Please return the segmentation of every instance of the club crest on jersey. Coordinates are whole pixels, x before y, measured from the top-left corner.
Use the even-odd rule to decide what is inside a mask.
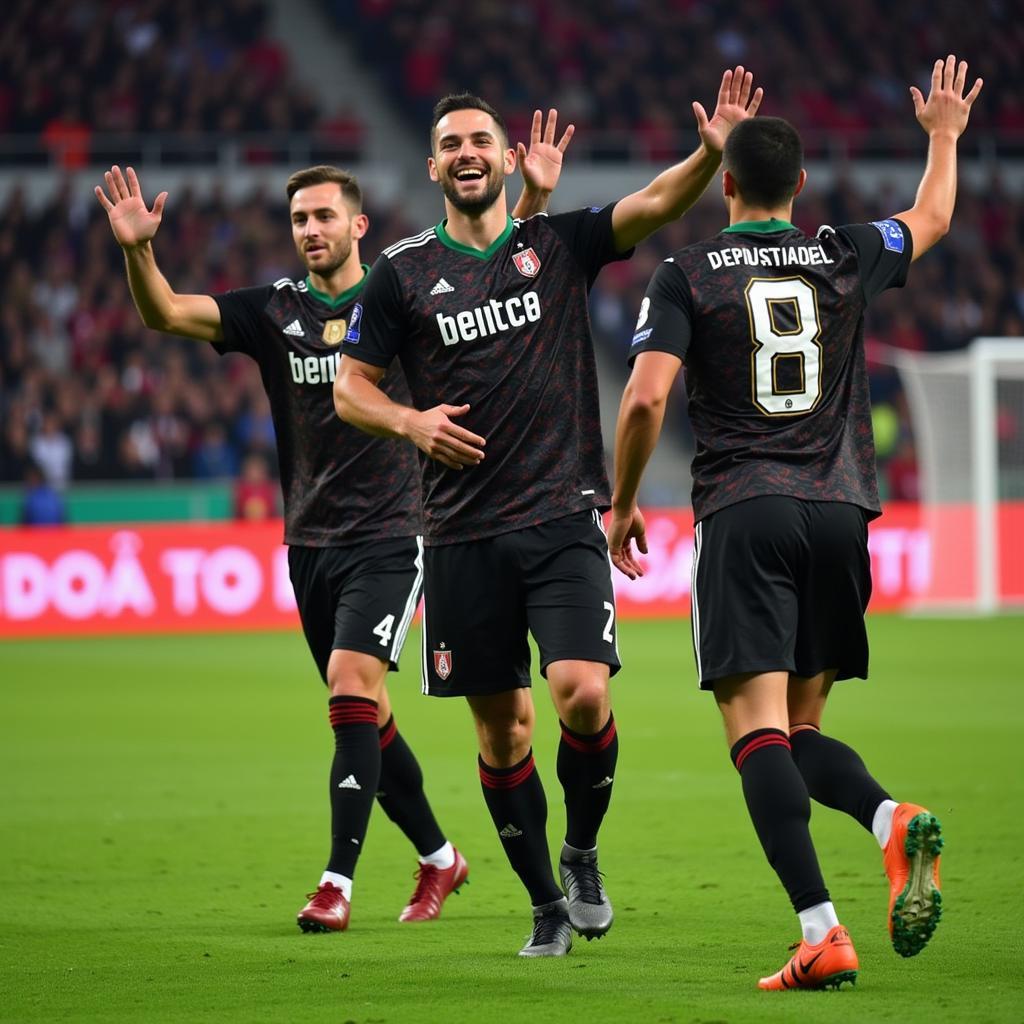
[[[531,247],[519,252],[513,254],[512,258],[515,265],[520,274],[529,278],[535,277],[539,271],[541,262],[534,249]]]
[[[340,344],[344,337],[346,331],[347,323],[345,319],[330,320],[325,322],[323,330],[322,338],[325,343],[332,346]]]
[[[433,650],[434,665],[435,671],[440,679],[445,680],[450,676],[453,666],[453,652],[447,649]]]

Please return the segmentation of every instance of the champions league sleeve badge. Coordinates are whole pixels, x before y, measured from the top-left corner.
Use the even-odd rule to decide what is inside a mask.
[[[334,319],[325,322],[323,330],[322,339],[327,345],[334,346],[340,344],[345,335],[347,324],[346,319]]]
[[[903,253],[905,241],[901,225],[891,218],[885,220],[871,223],[881,234],[885,248],[896,253]]]
[[[534,249],[531,247],[513,254],[512,259],[519,273],[526,277],[531,278],[536,276],[541,266],[541,262]]]

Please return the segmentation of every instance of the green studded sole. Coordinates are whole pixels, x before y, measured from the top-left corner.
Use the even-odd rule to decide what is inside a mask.
[[[910,864],[907,884],[894,902],[892,913],[892,943],[896,952],[903,957],[915,956],[926,946],[941,919],[942,907],[941,893],[934,883],[933,870],[944,844],[941,834],[941,824],[934,815],[924,812],[915,816],[908,825],[904,849]]]

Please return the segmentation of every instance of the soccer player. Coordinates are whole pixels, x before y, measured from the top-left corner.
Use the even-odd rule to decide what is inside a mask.
[[[427,170],[444,194],[445,221],[387,249],[374,266],[347,333],[335,393],[339,415],[371,433],[410,440],[421,450],[425,524],[424,690],[428,695],[466,696],[476,723],[483,795],[506,854],[533,904],[534,929],[520,956],[561,956],[570,950],[573,927],[588,939],[606,934],[614,917],[598,872],[597,835],[613,789],[618,743],[608,692],[609,674],[619,669],[610,567],[600,513],[610,497],[603,459],[595,366],[587,305],[588,290],[603,265],[628,255],[634,245],[690,207],[713,177],[730,128],[755,112],[762,96],[741,67],[725,73],[713,118],[694,103],[701,145],[687,160],[661,173],[647,187],[609,206],[523,220],[508,217],[504,181],[517,162],[500,115],[483,100],[467,94],[446,97],[435,108]],[[532,752],[533,712],[527,630],[539,644],[542,671],[562,725],[556,772],[564,792],[567,826],[558,868],[568,900],[554,880],[545,831],[547,804]],[[385,369],[397,355],[406,371],[415,408],[388,396],[379,386]]]
[[[709,240],[678,250],[656,270],[641,306],[630,356],[633,368],[618,417],[610,546],[612,561],[631,579],[643,574],[633,544],[646,553],[643,519],[635,504],[642,473],[660,432],[665,406],[678,370],[685,363],[689,411],[696,442],[693,475],[694,536],[692,631],[700,687],[715,694],[754,828],[799,917],[803,940],[784,969],[759,981],[761,989],[837,987],[856,978],[858,958],[826,890],[809,833],[810,797],[853,816],[878,838],[890,884],[889,925],[893,947],[903,956],[917,955],[931,937],[940,916],[938,819],[921,806],[893,801],[851,748],[820,731],[826,701],[835,680],[867,676],[868,652],[863,616],[871,590],[866,523],[880,513],[863,346],[863,309],[883,289],[904,285],[910,265],[946,234],[955,204],[957,143],[982,82],[964,96],[967,67],[950,56],[934,65],[929,98],[910,88],[918,119],[929,136],[928,162],[912,209],[875,223],[823,229],[809,238],[789,223],[794,198],[805,184],[800,137],[786,121],[765,117],[739,125],[725,144],[723,186],[730,226]]]
[[[375,797],[419,853],[418,884],[398,920],[409,923],[438,917],[445,898],[468,878],[468,863],[440,830],[425,794],[420,765],[395,725],[385,681],[387,670],[394,670],[420,596],[423,575],[420,500],[415,453],[397,442],[368,437],[335,417],[331,389],[339,358],[339,344],[369,269],[360,263],[359,242],[369,228],[356,178],[338,168],[319,166],[296,172],[287,183],[293,243],[308,276],[214,296],[176,294],[158,269],[152,244],[163,214],[166,192],[147,210],[135,171],[116,167],[104,175],[110,198],[100,186],[95,190],[124,253],[130,286],[143,321],[151,328],[213,343],[218,352],[243,351],[258,361],[277,433],[290,572],[308,645],[329,693],[328,712],[336,743],[330,778],[332,840],[329,860],[318,887],[297,917],[302,931],[341,931],[348,926],[353,876]],[[556,182],[572,128],[554,145],[556,113],[550,113],[543,140],[539,112],[535,113],[529,153],[520,143],[525,187],[519,206],[524,214],[543,209]],[[404,378],[396,368],[384,386],[400,400],[409,400]]]

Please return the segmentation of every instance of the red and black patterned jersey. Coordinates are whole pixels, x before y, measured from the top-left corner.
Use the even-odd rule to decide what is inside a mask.
[[[387,248],[372,269],[344,342],[344,355],[377,366],[388,366],[397,355],[405,371],[416,408],[423,410],[445,403],[472,407],[456,422],[486,439],[485,457],[478,466],[457,471],[421,456],[426,543],[437,545],[482,538],[532,526],[588,508],[609,506],[609,490],[603,457],[596,368],[589,322],[588,291],[603,265],[629,255],[616,253],[609,207],[509,222],[503,234],[483,253],[453,242],[442,224]]]
[[[821,230],[813,238],[779,220],[736,224],[708,240],[677,251],[656,270],[643,301],[630,352],[630,363],[642,351],[670,352],[682,358],[696,449],[692,467],[694,515],[698,520],[724,507],[758,495],[781,494],[804,499],[849,502],[876,514],[880,511],[863,339],[863,315],[868,302],[883,290],[904,285],[912,255],[912,235],[903,223],[893,220]]]
[[[270,404],[276,436],[285,515],[285,544],[315,547],[343,546],[370,540],[409,537],[421,532],[418,477],[415,455],[405,444],[389,439],[372,437],[339,420],[333,406],[333,385],[340,359],[340,344],[365,279],[333,301],[304,282],[282,279],[271,285],[236,290],[214,296],[220,310],[224,340],[214,346],[221,353],[238,351],[256,360]],[[409,402],[408,388],[397,364],[387,374],[381,386],[397,401]]]

